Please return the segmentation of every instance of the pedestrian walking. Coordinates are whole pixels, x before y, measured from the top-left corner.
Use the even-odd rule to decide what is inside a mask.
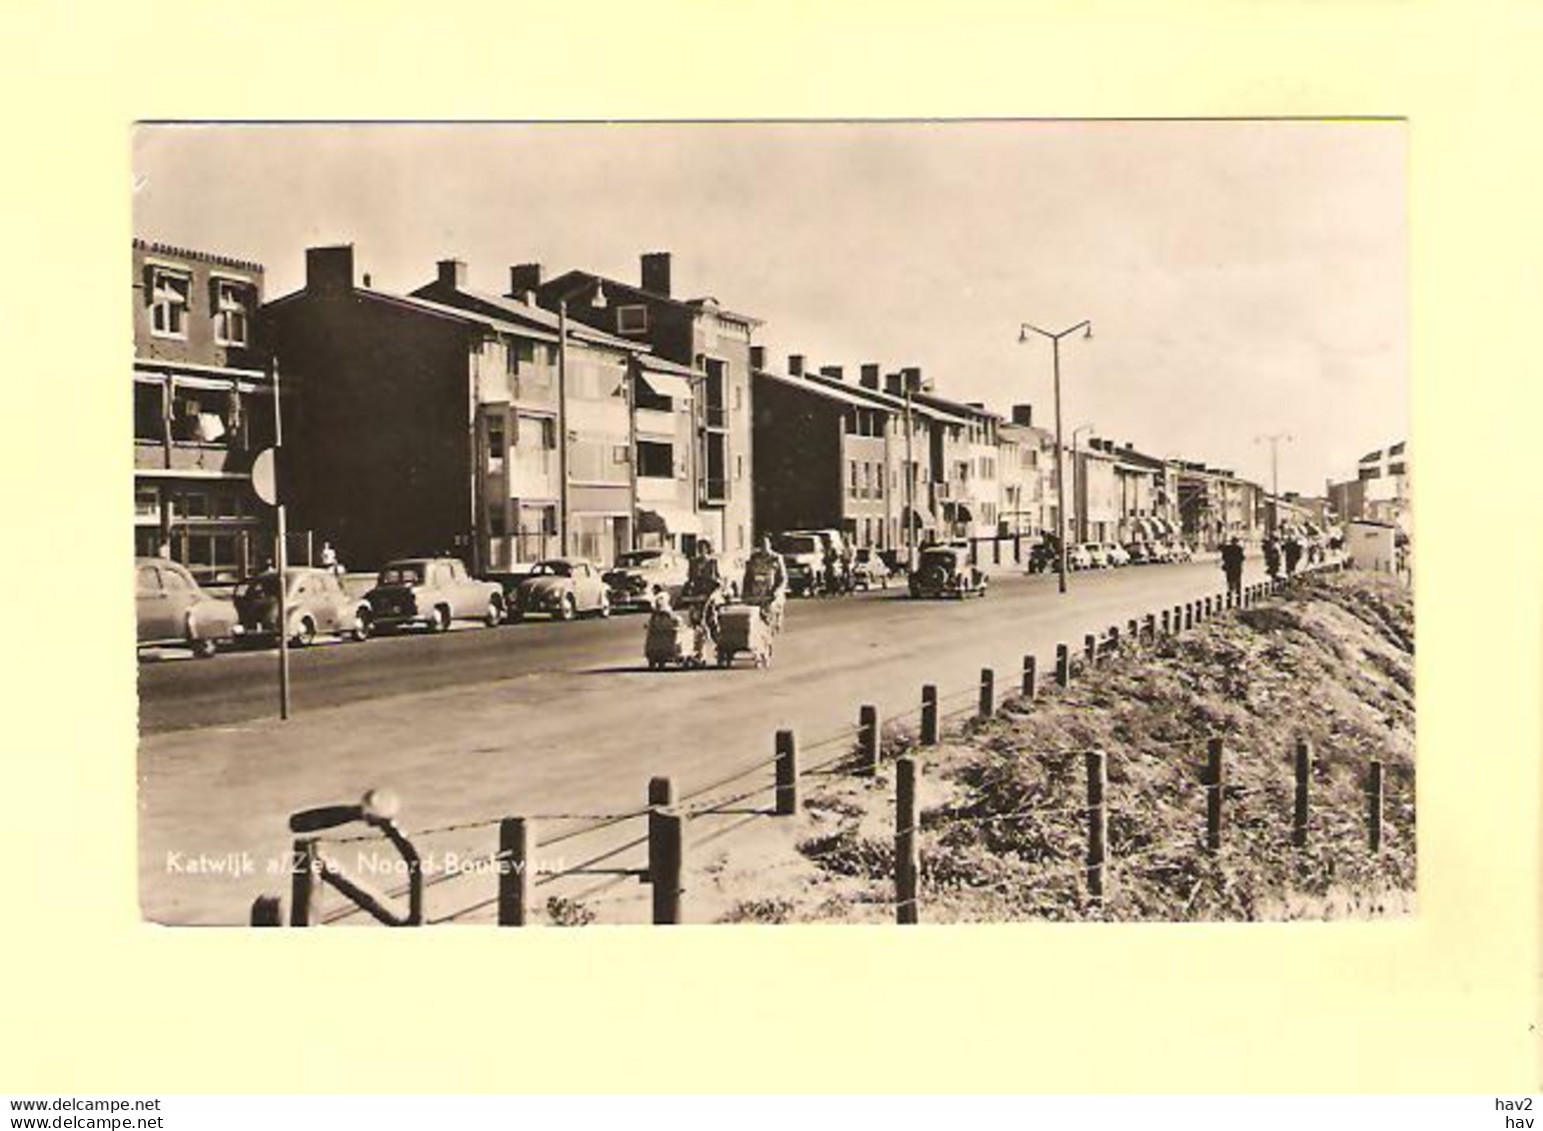
[[[1286,574],[1288,578],[1294,576],[1302,555],[1303,549],[1301,542],[1294,532],[1286,538],[1284,549]]]
[[[763,536],[747,560],[741,590],[742,599],[747,603],[759,606],[764,619],[773,632],[781,631],[788,579],[786,566],[782,556],[773,550],[770,537]]]
[[[1243,570],[1245,557],[1243,548],[1238,537],[1234,536],[1221,549],[1221,563],[1226,579],[1229,593],[1241,596]]]
[[[1277,580],[1279,576],[1281,567],[1281,549],[1280,544],[1274,535],[1268,535],[1262,545],[1262,549],[1268,575],[1272,581]]]

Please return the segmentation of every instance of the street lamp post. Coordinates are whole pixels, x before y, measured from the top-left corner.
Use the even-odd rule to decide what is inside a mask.
[[[1053,348],[1054,397],[1056,426],[1057,484],[1058,532],[1058,577],[1059,591],[1064,594],[1067,590],[1067,568],[1068,554],[1066,534],[1065,485],[1065,466],[1062,433],[1062,413],[1060,387],[1059,340],[1081,329],[1085,338],[1092,338],[1091,320],[1085,320],[1058,332],[1051,332],[1028,323],[1021,323],[1019,342],[1028,342],[1030,332],[1051,340]]]
[[[1294,442],[1294,437],[1288,433],[1275,433],[1256,437],[1254,443],[1269,442],[1271,450],[1271,468],[1272,472],[1271,501],[1268,513],[1268,531],[1271,536],[1276,535],[1278,524],[1279,500],[1278,473],[1278,451],[1280,441]]]

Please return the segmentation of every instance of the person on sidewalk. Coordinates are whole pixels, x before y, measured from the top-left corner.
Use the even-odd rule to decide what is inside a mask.
[[[1262,549],[1268,575],[1272,581],[1277,580],[1279,576],[1281,567],[1281,551],[1280,544],[1273,534],[1271,535],[1267,536],[1262,545]]]
[[[1303,549],[1301,541],[1293,531],[1287,538],[1284,545],[1285,566],[1287,578],[1294,576],[1301,558]]]
[[[1226,578],[1229,594],[1241,596],[1244,562],[1244,550],[1237,536],[1233,536],[1221,549],[1221,564]]]
[[[773,550],[770,537],[763,536],[747,560],[741,588],[742,599],[747,603],[759,606],[764,620],[774,632],[779,632],[782,624],[788,578],[786,567],[782,556]]]

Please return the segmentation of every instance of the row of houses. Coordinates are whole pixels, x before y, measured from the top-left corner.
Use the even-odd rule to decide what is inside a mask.
[[[252,461],[283,432],[283,488],[292,528],[327,539],[352,568],[370,568],[401,554],[452,552],[480,572],[561,553],[607,562],[628,549],[667,545],[689,553],[700,539],[730,554],[747,551],[759,533],[811,527],[841,527],[861,546],[900,550],[943,538],[1030,539],[1060,528],[1058,467],[1067,469],[1065,533],[1076,542],[1182,538],[1204,549],[1233,536],[1255,539],[1272,512],[1264,490],[1231,472],[1094,437],[1061,453],[1026,403],[1001,416],[980,403],[949,400],[917,366],[813,366],[797,353],[775,365],[753,340],[763,323],[710,297],[679,297],[668,252],[644,254],[636,284],[575,269],[548,278],[539,263],[514,264],[502,294],[472,286],[465,262],[443,259],[416,289],[398,294],[375,288],[348,245],[309,248],[302,288],[269,300],[261,264],[135,240],[134,264],[136,552],[176,557],[204,577],[241,576],[270,557],[273,519],[252,493]]]

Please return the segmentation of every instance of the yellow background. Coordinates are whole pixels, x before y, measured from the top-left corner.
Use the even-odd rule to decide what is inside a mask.
[[[1462,3],[722,4],[529,5],[383,2],[51,4],[10,1],[0,7],[7,159],[0,179],[3,472],[6,725],[0,793],[0,1091],[526,1090],[530,1089],[1537,1090],[1539,682],[1538,326],[1543,309],[1537,97],[1543,5]],[[587,932],[166,930],[140,924],[135,897],[134,667],[128,594],[130,125],[136,118],[1283,115],[1399,114],[1411,117],[1412,306],[1419,602],[1421,910],[1417,920],[1369,925],[601,930]]]

